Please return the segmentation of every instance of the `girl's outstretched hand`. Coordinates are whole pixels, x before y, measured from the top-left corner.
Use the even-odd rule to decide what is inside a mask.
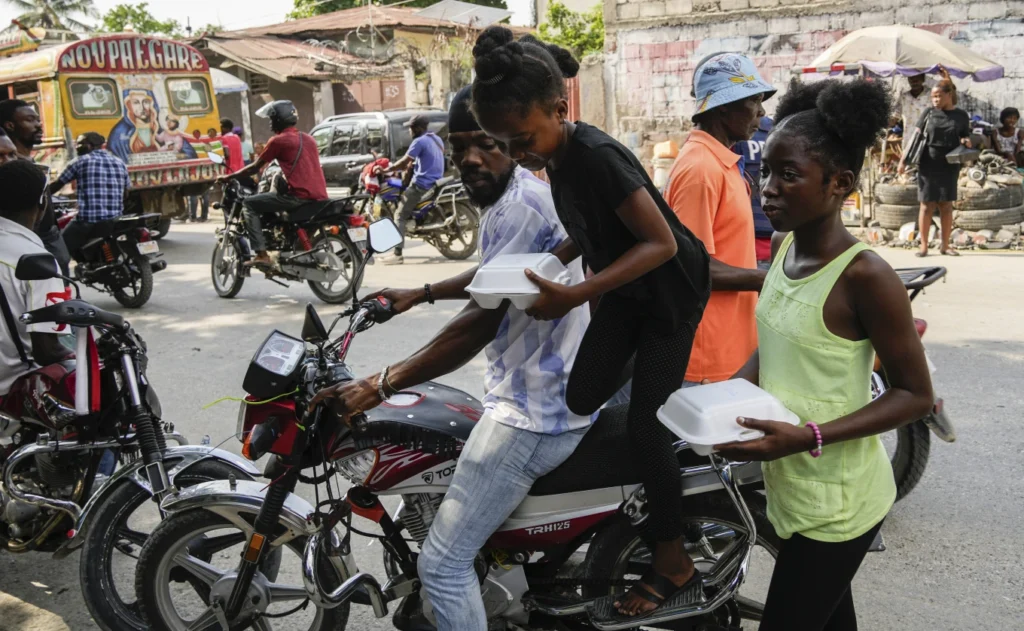
[[[740,418],[736,422],[744,428],[762,431],[764,436],[758,439],[714,445],[714,449],[727,458],[738,461],[770,461],[813,449],[817,446],[816,437],[812,429],[806,426],[800,427],[777,421]]]
[[[549,281],[537,275],[531,270],[527,269],[525,273],[530,280],[540,288],[540,297],[530,308],[526,310],[526,314],[540,320],[551,320],[563,317],[576,307],[582,304],[586,300],[581,300],[574,289],[561,284]]]

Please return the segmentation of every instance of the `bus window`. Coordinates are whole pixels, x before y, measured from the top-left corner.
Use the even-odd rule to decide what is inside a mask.
[[[207,82],[200,78],[168,78],[166,82],[167,92],[170,99],[171,110],[176,114],[187,114],[191,115],[208,113],[212,110],[210,97]]]
[[[71,96],[71,107],[73,115],[77,118],[108,118],[121,116],[120,100],[117,96],[117,86],[113,80],[96,78],[81,80],[76,79],[67,81],[67,87]]]

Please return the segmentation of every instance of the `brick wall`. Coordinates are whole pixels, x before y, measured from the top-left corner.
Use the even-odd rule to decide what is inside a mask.
[[[763,77],[784,91],[792,78],[791,68],[806,65],[847,33],[862,27],[903,23],[935,31],[1005,66],[1006,79],[980,84],[967,79],[957,81],[962,96],[961,107],[992,120],[1006,106],[1024,107],[1024,2],[942,2],[935,0],[854,0],[838,2],[807,2],[803,0],[605,0],[606,40],[606,128],[646,159],[654,143],[670,138],[681,141],[689,129],[694,102],[690,95],[694,65],[707,54],[724,51],[743,52],[754,59]],[[765,106],[771,114],[771,101]]]

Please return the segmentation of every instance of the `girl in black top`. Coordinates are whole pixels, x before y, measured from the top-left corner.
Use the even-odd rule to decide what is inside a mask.
[[[918,181],[920,208],[918,227],[921,234],[921,249],[915,256],[922,257],[927,256],[930,229],[933,215],[937,209],[940,214],[941,239],[940,254],[958,256],[957,251],[951,248],[949,242],[952,229],[952,204],[957,198],[960,164],[949,164],[944,156],[962,144],[970,148],[970,121],[967,113],[956,107],[957,100],[956,87],[947,75],[932,90],[931,97],[933,106],[923,113],[916,126],[924,134],[926,146],[921,156],[918,168]],[[900,173],[906,167],[901,160]]]
[[[595,276],[570,288],[526,274],[541,288],[541,297],[527,313],[543,320],[561,317],[574,308],[600,296],[600,301],[580,347],[566,390],[566,404],[576,414],[592,414],[617,391],[623,367],[634,357],[632,396],[628,414],[630,453],[641,472],[651,505],[644,536],[655,543],[652,567],[617,605],[622,615],[646,614],[683,589],[701,599],[701,580],[681,542],[681,486],[671,433],[656,419],[656,411],[683,382],[693,338],[710,291],[709,257],[700,241],[678,221],[633,153],[602,131],[584,123],[569,123],[565,79],[575,75],[579,65],[567,51],[527,36],[516,42],[508,28],[493,26],[481,33],[474,48],[476,78],[473,85],[473,110],[481,127],[522,167],[531,170],[547,169],[557,212],[570,238],[554,251],[565,264],[581,255]]]

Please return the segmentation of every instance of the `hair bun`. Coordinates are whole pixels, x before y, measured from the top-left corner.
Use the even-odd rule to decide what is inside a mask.
[[[560,46],[542,41],[529,34],[520,38],[519,42],[526,44],[532,44],[540,47],[547,51],[557,65],[560,72],[564,78],[574,78],[578,73],[580,66],[579,62],[575,59],[570,51]]]
[[[818,92],[815,104],[827,127],[845,143],[852,147],[868,148],[876,142],[882,130],[888,126],[892,108],[892,101],[889,92],[882,84],[859,79],[851,81],[839,81],[829,82]]]
[[[479,80],[486,82],[497,77],[506,78],[517,75],[522,69],[524,51],[522,45],[515,41],[513,34],[509,29],[501,26],[491,26],[484,30],[478,38],[473,48],[474,64],[474,69]]]

